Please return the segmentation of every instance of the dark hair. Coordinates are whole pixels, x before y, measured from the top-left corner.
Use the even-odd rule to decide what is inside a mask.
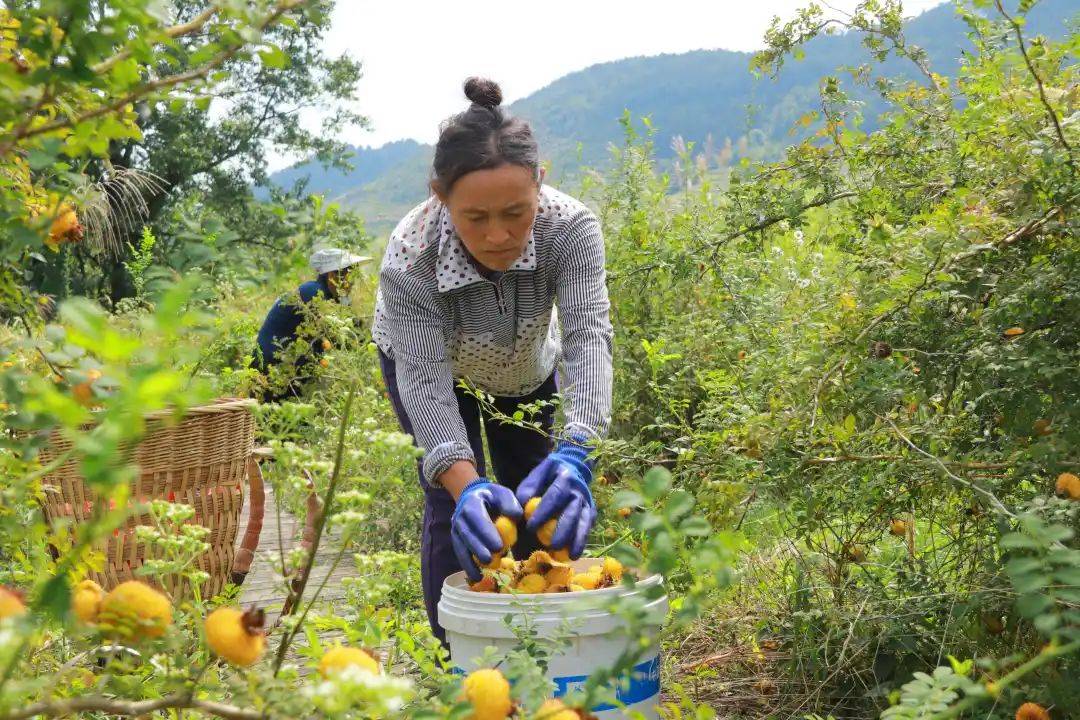
[[[494,81],[471,76],[464,84],[465,95],[472,103],[468,109],[450,118],[443,123],[435,150],[433,166],[433,181],[442,193],[449,192],[456,181],[466,174],[477,170],[494,168],[507,163],[523,167],[539,175],[539,150],[530,126],[526,121],[513,117],[501,107],[502,91]]]

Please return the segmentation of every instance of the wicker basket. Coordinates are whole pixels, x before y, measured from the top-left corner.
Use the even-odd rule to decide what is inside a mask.
[[[210,549],[196,560],[197,566],[211,575],[200,591],[205,598],[220,593],[228,580],[241,583],[257,545],[263,517],[263,491],[258,466],[252,455],[254,433],[253,400],[227,398],[205,406],[190,408],[179,424],[169,424],[170,411],[148,414],[148,431],[131,457],[139,470],[131,485],[131,503],[143,503],[157,498],[193,505],[195,512],[192,522],[208,528]],[[98,496],[83,482],[76,457],[42,478],[45,519],[52,525],[64,520],[77,524],[90,516]],[[89,575],[107,589],[133,577],[146,558],[147,546],[135,540],[134,527],[149,523],[148,515],[133,515],[98,547],[105,555],[105,569]],[[245,478],[251,485],[253,505],[240,554],[235,548],[245,496]],[[71,444],[56,432],[40,455],[43,465],[68,450]],[[164,586],[176,597],[190,594],[177,577],[165,577]]]

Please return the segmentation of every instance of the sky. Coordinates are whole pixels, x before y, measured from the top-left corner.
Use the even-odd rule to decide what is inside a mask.
[[[540,0],[532,3],[509,0],[452,0],[448,2],[409,0],[338,0],[324,48],[333,56],[346,52],[364,65],[364,77],[359,87],[357,110],[371,119],[372,129],[346,131],[342,136],[351,144],[376,146],[405,137],[433,143],[440,120],[466,107],[461,83],[470,75],[484,75],[496,80],[503,88],[505,103],[526,96],[567,74],[598,63],[629,57],[704,49],[757,50],[773,16],[789,19],[810,0]],[[905,14],[916,15],[944,0],[904,0]],[[827,4],[838,11],[850,11],[858,0],[833,0]],[[274,158],[274,168],[289,164],[288,158]]]

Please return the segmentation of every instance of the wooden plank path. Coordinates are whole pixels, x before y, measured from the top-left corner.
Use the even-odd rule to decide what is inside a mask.
[[[266,610],[268,627],[277,622],[288,592],[280,577],[281,549],[287,557],[289,552],[300,545],[303,522],[283,507],[278,508],[276,497],[268,484],[265,488],[266,499],[263,526],[255,556],[247,576],[240,589],[239,602],[245,607],[253,603]],[[326,533],[322,539],[303,600],[310,599],[331,568],[340,547],[339,539],[334,533]],[[345,577],[357,574],[351,552],[347,552],[331,575],[319,596],[318,608],[324,611],[343,600],[346,594],[342,581]],[[297,636],[288,659],[298,662],[302,669],[306,661],[297,654],[296,647],[306,645],[306,639],[302,633]],[[341,635],[339,631],[324,631],[319,633],[320,642],[326,644]],[[250,503],[245,502],[239,526],[245,528],[248,520]],[[276,647],[276,640],[271,640],[270,647]]]

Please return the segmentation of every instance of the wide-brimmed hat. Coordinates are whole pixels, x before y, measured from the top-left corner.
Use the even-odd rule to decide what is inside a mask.
[[[329,272],[343,270],[359,263],[370,261],[371,257],[358,255],[340,248],[323,248],[313,251],[309,258],[310,265],[320,275]]]

